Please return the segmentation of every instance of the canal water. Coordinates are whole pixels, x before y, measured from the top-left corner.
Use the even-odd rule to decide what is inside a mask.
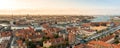
[[[90,21],[93,22],[106,22],[110,21],[111,17],[109,16],[95,16],[95,18]]]

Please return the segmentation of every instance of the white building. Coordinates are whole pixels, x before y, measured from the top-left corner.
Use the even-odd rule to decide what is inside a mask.
[[[29,29],[29,26],[11,26],[12,31],[13,30],[24,29]]]

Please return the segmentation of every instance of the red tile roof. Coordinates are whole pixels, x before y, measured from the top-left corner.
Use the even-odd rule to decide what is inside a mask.
[[[92,41],[87,44],[90,45],[94,47],[98,47],[96,48],[101,47],[108,48],[112,47],[115,48],[119,48],[120,46],[120,45],[114,44],[104,43],[106,42],[100,41]]]
[[[104,41],[105,42],[113,38],[114,37],[116,37],[114,35],[110,35],[101,39],[100,40],[100,41]]]

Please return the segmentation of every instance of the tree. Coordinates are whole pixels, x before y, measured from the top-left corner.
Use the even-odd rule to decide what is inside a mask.
[[[57,38],[60,36],[58,34],[54,34],[54,37]]]
[[[47,37],[43,36],[43,41],[50,39],[51,38]]]
[[[67,40],[66,42],[66,46],[69,46],[69,42]]]
[[[37,43],[41,46],[43,46],[43,40],[39,41]]]
[[[49,48],[56,48],[54,46],[50,46]]]
[[[31,41],[27,42],[27,44],[28,48],[36,48],[35,44]]]
[[[117,35],[116,34],[115,39],[118,39],[119,35]]]

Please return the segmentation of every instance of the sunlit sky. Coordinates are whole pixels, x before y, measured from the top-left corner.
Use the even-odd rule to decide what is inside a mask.
[[[120,0],[0,0],[0,14],[72,14],[76,15],[74,14],[81,15],[119,15],[120,13],[120,5],[119,7],[120,3]]]

